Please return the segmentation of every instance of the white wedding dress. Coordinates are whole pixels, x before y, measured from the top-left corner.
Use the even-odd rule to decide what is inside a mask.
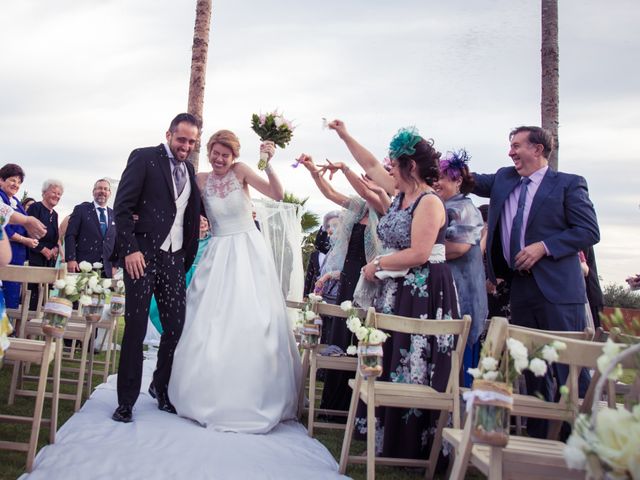
[[[179,414],[214,430],[250,433],[267,433],[281,421],[295,418],[297,407],[297,392],[301,371],[301,362],[291,328],[272,256],[252,219],[250,201],[232,169],[222,178],[209,174],[203,194],[205,208],[211,225],[212,237],[199,263],[187,292],[186,318],[183,333],[176,349],[169,388],[169,397]]]

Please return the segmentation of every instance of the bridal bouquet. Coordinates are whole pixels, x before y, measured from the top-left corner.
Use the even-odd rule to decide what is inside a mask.
[[[277,146],[281,148],[285,148],[287,144],[291,141],[294,128],[291,122],[287,120],[276,110],[270,113],[264,114],[253,114],[251,124],[252,128],[258,135],[262,141],[271,141]],[[263,171],[267,166],[268,160],[268,156],[266,152],[261,152],[258,168]]]

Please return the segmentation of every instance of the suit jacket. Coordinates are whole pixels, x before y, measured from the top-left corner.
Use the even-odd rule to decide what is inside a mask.
[[[170,162],[164,144],[153,147],[141,148],[133,151],[129,158],[117,191],[114,207],[117,232],[116,249],[118,257],[122,260],[129,254],[140,251],[147,259],[155,255],[168,235],[176,214],[176,208]],[[191,192],[185,212],[183,231],[183,249],[185,253],[185,272],[192,265],[196,255],[198,244],[201,203],[193,166],[185,161],[191,185]],[[134,214],[139,218],[134,222]]]
[[[532,203],[525,229],[525,246],[543,240],[550,254],[538,260],[531,270],[534,278],[546,300],[555,304],[582,303],[586,301],[585,284],[579,264],[578,251],[589,247],[598,242],[600,237],[596,214],[588,195],[587,183],[583,177],[571,174],[557,172],[549,168],[537,191]],[[503,255],[500,232],[500,217],[506,200],[521,179],[514,167],[505,167],[492,174],[485,175],[474,174],[476,184],[473,193],[482,197],[490,197],[488,220],[487,251],[487,272],[490,279],[495,282],[496,275],[505,278],[509,277],[509,269]],[[512,291],[512,297],[517,296],[518,292]]]
[[[65,259],[78,261],[99,262],[103,264],[105,277],[112,277],[112,264],[111,259],[114,249],[116,238],[116,230],[114,212],[111,208],[107,207],[107,230],[104,238],[101,231],[99,219],[93,202],[83,202],[75,207],[70,217],[64,239]]]

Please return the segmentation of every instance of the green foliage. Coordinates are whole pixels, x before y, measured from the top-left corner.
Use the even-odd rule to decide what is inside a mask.
[[[291,141],[293,128],[291,127],[289,122],[285,121],[281,116],[274,112],[265,115],[261,117],[256,114],[253,114],[251,124],[252,128],[258,135],[262,141],[273,141],[276,146],[283,148]],[[280,126],[276,126],[276,118],[280,124]]]
[[[638,317],[633,318],[629,321],[626,321],[620,309],[616,307],[614,313],[607,315],[600,313],[600,318],[603,328],[619,339],[615,340],[627,343],[637,343],[637,337],[640,337],[640,318]]]
[[[625,286],[613,283],[605,285],[603,292],[604,296],[604,305],[608,307],[630,308],[635,309],[640,309],[640,295],[638,292],[632,291]]]

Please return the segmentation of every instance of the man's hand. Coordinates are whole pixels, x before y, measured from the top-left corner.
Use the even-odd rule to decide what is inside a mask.
[[[542,257],[546,256],[546,251],[543,242],[537,242],[523,248],[515,257],[515,269],[520,270],[530,270]]]
[[[35,239],[41,238],[46,234],[47,230],[45,226],[35,217],[27,216],[24,221],[23,225],[27,231],[29,236]]]
[[[78,262],[74,260],[69,260],[67,263],[67,271],[70,273],[74,273],[79,272],[79,269]]]
[[[132,279],[136,280],[140,278],[144,275],[144,270],[146,267],[146,263],[144,257],[142,253],[138,251],[125,256],[125,268],[127,272]]]
[[[45,247],[44,246],[40,252],[47,260],[50,260],[52,258],[53,252],[49,248]]]

